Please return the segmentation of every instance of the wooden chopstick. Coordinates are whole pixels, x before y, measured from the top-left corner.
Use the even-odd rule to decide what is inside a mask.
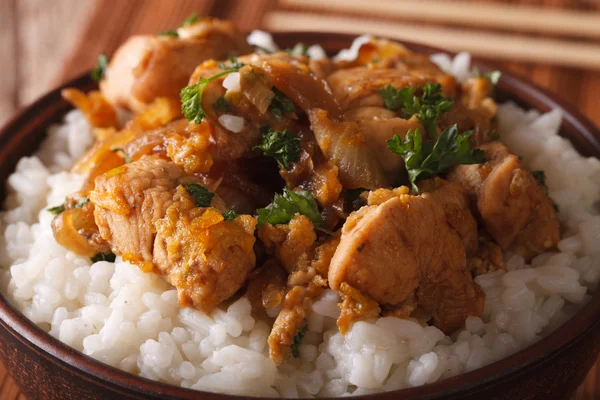
[[[333,16],[311,13],[275,11],[266,15],[263,21],[264,27],[271,30],[290,31],[297,30],[351,33],[357,35],[367,33],[430,45],[453,51],[467,51],[477,56],[498,59],[506,59],[516,61],[542,63],[600,70],[600,45],[542,38],[535,38],[513,34],[502,34],[477,31],[469,31],[453,28],[425,27],[413,24],[395,23],[385,21]]]
[[[483,4],[456,0],[373,0],[369,1],[359,0],[280,0],[280,5],[298,8],[336,12],[345,11],[370,16],[383,16],[393,18],[415,19],[420,21],[444,23],[541,33],[592,38],[600,38],[600,13],[591,11],[586,12],[506,4],[490,3]]]

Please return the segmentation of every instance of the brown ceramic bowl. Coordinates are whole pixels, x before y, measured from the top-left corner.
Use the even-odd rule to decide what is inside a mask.
[[[373,399],[542,399],[568,398],[581,383],[600,352],[600,290],[593,297],[574,317],[553,333],[527,349],[480,369],[433,384],[389,393],[358,397]],[[33,399],[232,399],[241,397],[194,391],[148,380],[119,370],[99,362],[63,344],[40,329],[17,310],[0,293],[0,357],[27,397]],[[46,95],[16,116],[0,133],[0,181],[4,183],[20,158],[33,153],[45,135],[45,130],[51,123],[58,122],[71,107],[60,98],[60,88]],[[569,139],[583,155],[600,157],[600,132],[575,107],[556,98],[548,92],[505,72],[496,92],[500,100],[512,99],[524,107],[545,111],[559,107],[565,114],[560,133]],[[283,47],[291,47],[298,42],[321,44],[327,51],[334,52],[349,46],[354,37],[348,35],[313,33],[278,33],[274,38]],[[94,85],[86,75],[65,85],[86,90],[93,89]],[[425,53],[437,51],[423,46],[407,44],[413,50]],[[478,65],[483,72],[490,69],[483,65]]]

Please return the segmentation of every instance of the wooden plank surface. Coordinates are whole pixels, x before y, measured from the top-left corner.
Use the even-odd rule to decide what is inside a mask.
[[[297,0],[282,0],[281,4],[274,0],[51,0],[0,0],[0,58],[3,62],[3,69],[0,75],[0,125],[4,123],[14,112],[51,88],[89,69],[100,52],[112,53],[124,39],[133,34],[158,32],[176,26],[194,10],[200,15],[210,15],[234,20],[241,29],[248,30],[259,27],[264,28],[274,12],[317,12],[324,16],[332,14],[348,17],[362,17],[343,7],[346,2],[337,0],[329,2],[337,4],[337,8],[322,11],[312,0],[307,5]],[[516,60],[492,60],[502,66],[547,88],[579,106],[596,124],[600,125],[600,73],[591,70],[526,63]],[[541,6],[551,10],[567,9],[598,13],[600,0],[579,1],[561,0],[477,0],[476,3],[508,3]],[[590,372],[586,380],[571,400],[590,400],[600,398],[600,361]],[[24,399],[5,369],[0,364],[0,400]],[[387,23],[412,24],[419,22],[396,15],[392,17],[377,14],[376,0],[368,0],[374,7],[368,18],[377,18]],[[429,21],[422,26],[451,27],[455,30],[455,25],[441,23],[433,24]],[[587,41],[598,45],[598,41]]]

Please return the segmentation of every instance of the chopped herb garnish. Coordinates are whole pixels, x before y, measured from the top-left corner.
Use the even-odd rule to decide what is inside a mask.
[[[175,30],[168,30],[158,33],[158,36],[166,36],[179,37],[179,35],[177,31]]]
[[[228,101],[222,96],[221,96],[213,103],[213,107],[217,110],[226,113],[224,112],[229,112],[231,111],[231,107]]]
[[[183,186],[191,197],[195,200],[197,207],[209,207],[214,194],[204,187],[198,184],[184,184]]]
[[[403,113],[403,117],[409,118],[414,114],[420,120],[427,134],[431,138],[437,137],[437,123],[440,116],[451,108],[453,103],[452,99],[442,96],[441,91],[441,85],[438,83],[428,83],[419,88],[414,88],[408,87],[400,89],[395,89],[390,83],[384,88],[379,90],[387,109],[394,110],[399,110]]]
[[[66,205],[62,204],[54,207],[47,208],[47,211],[55,215],[58,215],[65,211],[65,206]]]
[[[225,221],[228,221],[233,220],[239,215],[235,210],[231,209],[230,209],[223,212],[222,215]]]
[[[254,149],[262,150],[265,155],[274,158],[281,169],[290,170],[289,163],[298,161],[301,152],[300,143],[301,140],[286,129],[282,132],[269,129],[265,132],[263,129],[262,141],[260,145],[254,147]]]
[[[108,57],[105,53],[101,53],[98,57],[95,68],[92,71],[90,77],[96,82],[100,82],[105,76],[109,61]]]
[[[132,162],[132,160],[129,154],[122,148],[117,148],[110,150],[113,152],[121,155],[125,161],[126,164],[128,164]]]
[[[480,70],[476,67],[474,67],[472,71],[473,76],[476,77],[482,77],[488,79],[494,86],[498,83],[502,76],[502,72],[497,70],[493,71],[491,71],[482,74]]]
[[[79,208],[79,209],[83,208],[83,206],[90,202],[89,198],[85,198],[80,200],[74,205],[75,208]]]
[[[393,152],[400,155],[404,159],[406,167],[414,192],[419,194],[417,183],[421,180],[433,177],[441,173],[451,166],[459,164],[475,164],[485,162],[483,151],[479,149],[471,150],[472,144],[471,138],[472,130],[459,135],[457,124],[455,124],[445,130],[435,141],[431,140],[423,141],[422,136],[419,129],[409,130],[403,142],[398,135],[387,141],[387,147]]]
[[[93,264],[94,263],[101,261],[105,261],[109,262],[114,263],[116,259],[116,255],[112,253],[99,253],[90,258]]]
[[[182,115],[183,114],[187,120],[199,124],[206,115],[201,103],[203,92],[208,84],[212,81],[218,78],[233,72],[237,72],[237,69],[228,69],[209,78],[200,77],[198,83],[183,88],[180,93]]]
[[[486,136],[492,140],[499,140],[499,134],[495,129],[490,132],[488,132],[487,131]]]
[[[548,187],[546,183],[546,179],[545,172],[541,170],[538,170],[530,172],[533,176],[543,188],[546,193],[548,192]]]
[[[237,59],[237,58],[233,56],[229,56],[228,59],[230,61],[231,65],[227,66],[224,62],[218,62],[217,64],[219,68],[224,69],[239,69],[246,65],[247,64],[240,63]]]
[[[252,44],[252,46],[255,50],[259,50],[266,54],[272,54],[276,52],[277,51],[274,51],[259,45]]]
[[[309,218],[315,227],[318,227],[322,222],[318,207],[314,198],[310,192],[302,190],[292,191],[286,188],[282,195],[276,193],[272,202],[264,208],[257,210],[258,227],[265,223],[276,224],[286,224],[297,214],[303,215]]]
[[[281,120],[288,115],[295,112],[296,108],[294,104],[285,94],[274,87],[272,87],[275,96],[273,98],[269,107],[269,111],[274,118],[278,120]]]
[[[293,342],[291,346],[291,355],[295,358],[299,358],[300,356],[299,347],[307,330],[307,323],[305,323],[303,327],[299,329],[295,336],[294,337]]]
[[[200,19],[197,14],[197,12],[193,12],[193,13],[189,15],[187,19],[182,22],[179,27],[186,27],[194,24],[201,20]]]
[[[285,49],[285,53],[286,52],[293,56],[303,56],[308,57],[308,47],[306,44],[302,43],[298,43],[292,48]]]

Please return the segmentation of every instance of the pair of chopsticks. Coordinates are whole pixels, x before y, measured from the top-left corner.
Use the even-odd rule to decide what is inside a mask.
[[[266,28],[273,30],[304,30],[355,33],[368,33],[436,46],[455,51],[463,50],[482,57],[559,65],[600,70],[600,12],[581,12],[515,5],[470,3],[464,1],[434,0],[373,0],[369,1],[359,0],[280,0],[280,6],[313,10],[311,12],[277,11],[267,14],[263,22]],[[519,31],[576,37],[595,40],[596,44],[580,40],[574,41],[542,37],[533,37],[522,34],[490,32],[453,27],[424,27],[415,23],[391,22],[392,17],[438,23]],[[324,15],[323,11],[330,13],[341,12],[360,15],[360,17]],[[371,19],[366,16],[385,16],[388,20]]]

